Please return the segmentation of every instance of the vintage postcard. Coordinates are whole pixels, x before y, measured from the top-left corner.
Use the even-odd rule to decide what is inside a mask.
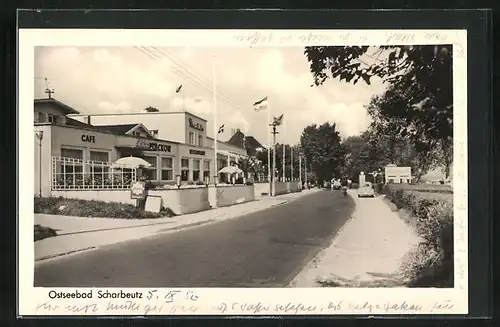
[[[344,315],[468,314],[467,163],[467,31],[459,30],[101,30],[23,29],[19,31],[19,186],[19,316],[40,315]]]

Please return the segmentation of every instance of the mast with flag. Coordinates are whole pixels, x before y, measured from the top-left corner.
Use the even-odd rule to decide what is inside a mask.
[[[213,181],[215,186],[217,182],[216,179],[218,177],[217,156],[218,147],[218,143],[217,138],[218,140],[217,121],[217,114],[216,91],[216,77],[215,58],[215,54],[213,54],[213,67],[212,71],[213,75],[213,120],[214,142],[214,157],[213,162],[214,172]],[[214,206],[217,207],[217,203],[215,203]],[[214,201],[217,202],[217,200]]]
[[[285,121],[283,118],[283,135],[282,144],[283,142],[282,149],[282,153],[283,151],[282,158],[282,174],[283,182],[286,182],[286,174],[285,170],[286,166],[286,147],[285,143],[286,133],[286,128]]]
[[[185,105],[185,98],[183,92],[182,95],[182,110],[184,111],[186,110]],[[180,93],[182,89],[183,85],[182,84],[178,86],[175,91],[176,94]]]
[[[271,139],[271,112],[269,107],[268,96],[266,96],[260,100],[255,102],[253,105],[255,111],[258,112],[265,110],[267,111],[267,119],[266,123],[268,132],[267,134],[268,138],[268,153],[267,157],[268,175],[268,182],[270,187],[270,191],[269,194],[271,194]]]
[[[225,124],[222,124],[219,128],[217,134],[225,133],[224,132],[224,130]]]

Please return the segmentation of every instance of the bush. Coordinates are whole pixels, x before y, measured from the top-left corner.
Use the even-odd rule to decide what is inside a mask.
[[[38,224],[35,224],[34,227],[34,240],[35,242],[46,238],[53,237],[57,236],[57,232],[53,229],[51,228],[42,226]]]
[[[115,202],[92,201],[73,199],[68,199],[60,197],[54,197],[44,198],[34,197],[34,212],[37,213],[83,217],[127,218],[129,219],[136,218],[150,218],[171,217],[175,215],[169,208],[163,208],[161,212],[157,213],[144,211],[132,205]]]
[[[415,224],[417,232],[423,241],[405,256],[402,267],[402,272],[410,287],[453,287],[454,262],[453,243],[453,197],[448,194],[437,196],[428,192],[414,192],[403,188],[387,186],[385,191],[388,198],[395,204],[398,209],[404,209],[410,212]]]
[[[353,182],[352,184],[351,182],[351,189],[355,189],[359,188],[359,183],[357,183]]]

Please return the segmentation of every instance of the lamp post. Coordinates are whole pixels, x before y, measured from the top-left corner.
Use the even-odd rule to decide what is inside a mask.
[[[39,150],[39,197],[42,197],[42,147],[43,131],[36,131],[35,135],[38,140]]]
[[[178,188],[179,189],[181,185],[181,175],[176,175],[175,177],[175,181]]]

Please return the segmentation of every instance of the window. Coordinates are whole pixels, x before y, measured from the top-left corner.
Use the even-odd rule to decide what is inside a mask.
[[[150,164],[152,165],[148,168],[143,169],[144,172],[149,180],[153,181],[157,180],[157,157],[149,156],[145,156],[144,159],[146,161]]]
[[[184,181],[188,181],[189,177],[189,159],[181,159],[181,180]]]
[[[56,119],[54,115],[50,114],[47,115],[48,119],[49,124],[50,123],[54,123]]]
[[[218,159],[218,170],[219,170],[227,166],[227,160],[223,159]]]
[[[41,123],[45,122],[45,115],[41,112],[35,112],[34,117],[34,121],[37,123]]]
[[[200,179],[200,173],[201,167],[200,160],[193,160],[193,181],[199,181]]]
[[[68,173],[82,173],[83,170],[82,165],[83,154],[83,150],[77,149],[69,149],[61,148],[61,155],[64,159],[61,168],[63,172]]]
[[[173,180],[173,158],[169,157],[162,157],[161,160],[161,180],[165,181],[169,181]]]
[[[204,146],[203,142],[204,144],[203,139],[203,134],[198,134],[198,145],[199,147],[203,147]]]
[[[90,171],[96,173],[103,172],[107,172],[108,170],[108,166],[104,164],[109,162],[109,154],[108,152],[100,151],[90,151],[90,160],[91,162]]]
[[[105,163],[109,162],[109,153],[105,151],[92,151],[91,149],[90,154],[90,160],[92,161],[107,162]]]
[[[194,132],[189,132],[189,143],[190,145],[194,145],[195,143],[195,137]]]
[[[210,177],[210,161],[205,160],[203,163],[204,167],[203,178],[205,179],[206,177]]]

